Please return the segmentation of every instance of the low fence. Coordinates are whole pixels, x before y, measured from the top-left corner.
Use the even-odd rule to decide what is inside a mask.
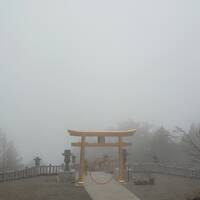
[[[128,165],[126,168],[126,177],[127,177],[129,181],[134,175],[135,174],[139,173],[148,174],[158,174],[169,175],[185,177],[189,178],[200,179],[200,170],[181,168],[183,167],[172,166],[161,164],[149,163],[147,164],[138,164]],[[0,182],[5,182],[34,177],[39,176],[47,176],[56,175],[61,171],[63,170],[63,166],[59,165],[51,165],[51,164],[47,166],[39,166],[27,167],[23,169],[16,170],[12,170],[1,172],[0,173]]]
[[[47,166],[41,166],[27,167],[23,169],[17,170],[12,170],[1,172],[0,173],[0,182],[14,181],[17,180],[21,179],[34,177],[39,176],[46,176],[57,175],[63,168],[63,166],[59,166],[49,165]]]
[[[200,179],[200,170],[198,170],[173,166],[164,165],[164,164],[149,163],[147,164],[138,164],[128,165],[127,168],[127,176],[130,177],[132,173],[133,176],[136,173],[142,173],[147,174],[151,173],[167,175],[180,176],[189,178]]]

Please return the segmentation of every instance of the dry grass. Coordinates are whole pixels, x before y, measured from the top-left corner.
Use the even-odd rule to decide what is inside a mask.
[[[91,200],[91,199],[88,194],[85,190],[84,187],[77,187],[73,185],[75,184],[69,184],[57,183],[55,175],[51,177],[39,177],[28,179],[27,179],[16,181],[12,183],[1,183],[0,186],[0,200]]]

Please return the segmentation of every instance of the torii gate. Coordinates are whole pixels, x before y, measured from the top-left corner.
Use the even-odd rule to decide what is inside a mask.
[[[136,131],[136,129],[131,129],[133,130],[121,131],[84,131],[68,130],[71,136],[77,136],[81,137],[81,142],[79,142],[71,143],[72,146],[76,147],[80,147],[80,159],[79,178],[79,182],[80,184],[84,183],[84,179],[85,157],[85,147],[118,147],[119,165],[119,172],[118,181],[120,182],[124,182],[124,172],[123,153],[123,147],[126,147],[132,144],[130,143],[124,143],[122,140],[122,138],[128,136],[132,136]],[[105,137],[118,137],[118,142],[112,143],[111,142],[107,143],[105,141]],[[98,143],[90,143],[86,142],[86,137],[98,137]]]

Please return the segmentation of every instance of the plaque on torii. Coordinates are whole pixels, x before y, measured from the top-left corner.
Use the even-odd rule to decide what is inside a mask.
[[[79,182],[80,184],[84,183],[85,159],[85,147],[117,147],[118,149],[119,166],[119,170],[118,181],[120,182],[124,182],[124,163],[123,152],[123,148],[128,146],[132,144],[130,143],[123,142],[122,138],[124,137],[131,136],[136,132],[136,129],[130,129],[132,130],[122,131],[82,131],[72,130],[68,130],[71,136],[76,136],[81,137],[81,142],[75,142],[70,144],[75,147],[80,147],[80,159],[79,178]],[[86,142],[86,137],[97,137],[98,139],[98,143],[92,143]],[[107,142],[105,141],[105,137],[117,137],[119,141],[115,142]]]

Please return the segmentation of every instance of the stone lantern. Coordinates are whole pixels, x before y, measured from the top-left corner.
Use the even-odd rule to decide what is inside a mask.
[[[64,156],[64,160],[65,166],[64,167],[64,171],[70,171],[70,167],[69,164],[71,160],[70,157],[71,159],[71,151],[69,150],[65,150],[63,154],[62,155]]]
[[[76,164],[76,157],[73,153],[72,155],[72,163],[73,165]]]
[[[35,164],[35,166],[37,167],[41,166],[40,165],[41,158],[37,157],[34,158]]]

